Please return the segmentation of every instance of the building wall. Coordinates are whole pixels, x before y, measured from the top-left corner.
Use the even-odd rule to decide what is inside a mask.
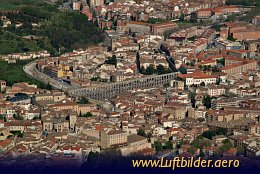
[[[253,40],[260,39],[260,31],[243,31],[239,32],[235,32],[233,33],[233,37],[237,39],[237,41],[248,40]]]
[[[150,26],[149,25],[141,24],[129,23],[125,24],[128,26],[131,31],[131,32],[144,33],[149,33],[150,31]]]
[[[90,7],[104,6],[104,0],[88,0],[88,3]]]
[[[212,13],[212,11],[208,10],[209,11],[203,10],[201,10],[197,12],[197,17],[200,18],[207,18],[211,17]]]
[[[147,140],[145,141],[136,142],[135,144],[132,144],[126,147],[121,148],[120,151],[121,149],[122,156],[128,156],[139,151],[147,148],[151,148],[151,143],[147,143]]]
[[[257,61],[253,61],[251,62],[246,64],[235,66],[231,68],[222,70],[222,72],[229,74],[227,75],[232,74],[245,72],[249,70],[256,70],[258,65],[257,66]]]
[[[189,86],[194,84],[195,85],[199,85],[203,82],[206,84],[204,85],[212,84],[216,83],[216,78],[209,78],[203,79],[205,78],[201,79],[196,79],[190,78],[186,78],[186,85]]]
[[[156,24],[152,25],[151,29],[152,31],[152,33],[161,35],[162,34],[166,31],[171,30],[177,27],[176,23],[165,23],[167,24],[161,23],[163,24]]]
[[[1,80],[0,81],[0,91],[3,92],[6,88],[6,82]]]

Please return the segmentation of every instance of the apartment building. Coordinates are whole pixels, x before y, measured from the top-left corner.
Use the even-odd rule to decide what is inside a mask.
[[[89,6],[93,8],[94,7],[100,6],[104,6],[104,0],[87,0],[87,1],[89,5]]]
[[[213,85],[209,85],[208,87],[208,91],[207,92],[209,96],[220,96],[226,93],[226,90],[224,86],[220,85],[219,86]]]
[[[239,118],[241,119],[226,121],[216,121],[208,122],[209,129],[215,131],[219,130],[220,129],[224,129],[226,130],[228,135],[233,134],[234,131],[238,131],[242,130],[244,131],[248,129],[250,127],[255,124],[255,121],[249,118]]]
[[[128,141],[128,146],[124,147],[120,149],[122,154],[122,156],[127,156],[132,154],[137,153],[137,152],[142,150],[151,148],[151,143],[148,143],[147,138],[145,137],[133,134],[127,137]]]
[[[209,75],[205,73],[199,71],[197,72],[196,72],[188,74],[182,74],[178,75],[178,78],[183,81],[184,81],[186,86],[197,85],[202,85],[200,84],[204,83],[206,87],[208,84],[212,84],[216,83],[216,81],[218,77],[213,75]]]
[[[260,24],[260,16],[255,16],[252,22],[254,25],[259,26]]]
[[[126,25],[129,29],[129,31],[137,33],[149,33],[151,29],[150,30],[150,25],[147,23],[142,22],[130,21],[131,22],[127,22]]]
[[[246,60],[241,63],[234,64],[223,67],[225,68],[220,68],[222,69],[220,70],[228,75],[239,73],[245,72],[249,70],[256,70],[258,66],[258,64],[256,60]]]
[[[106,131],[102,130],[100,134],[101,146],[102,149],[107,149],[117,145],[120,146],[118,145],[123,145],[127,144],[127,132],[120,130],[114,130]]]
[[[214,44],[216,47],[217,48],[221,50],[238,50],[243,48],[242,44],[238,42],[234,42],[227,40],[220,39],[216,39],[214,42]],[[222,37],[225,37],[223,34]]]
[[[255,134],[260,135],[260,124],[255,124],[257,125],[253,125],[249,127],[249,130],[250,134]]]
[[[228,55],[229,55],[241,58],[247,59],[254,58],[255,54],[253,51],[246,50],[242,49],[238,50],[228,50]]]
[[[66,99],[66,95],[62,92],[54,92],[50,93],[45,93],[35,94],[34,96],[34,100],[37,101],[48,101],[48,100],[50,101],[57,102],[61,100]]]
[[[50,105],[50,108],[52,108],[56,111],[68,110],[72,110],[77,113],[77,114],[90,112],[92,110],[96,108],[96,105],[94,104],[78,104],[74,102],[67,99],[62,99],[64,100],[61,100],[55,103]]]
[[[171,30],[177,27],[177,24],[172,22],[168,22],[166,23],[161,23],[153,24],[151,25],[151,29],[152,33],[160,35],[164,34],[165,31]]]
[[[234,99],[222,99],[218,100],[212,100],[211,106],[213,110],[214,109],[218,110],[225,107],[237,107],[238,105],[238,101],[237,101]]]
[[[67,115],[57,115],[43,116],[42,121],[43,131],[47,131],[49,132],[55,130],[53,131],[60,132],[66,132],[70,130],[75,130],[75,126],[77,117],[77,115],[72,113],[68,115],[69,117],[68,121],[67,119]]]
[[[244,117],[243,113],[234,111],[230,111],[218,110],[211,110],[207,112],[206,117],[207,121],[209,122],[216,121],[223,122],[227,122],[233,120],[237,120],[243,117]]]
[[[79,1],[75,2],[72,2],[72,9],[75,10],[79,11],[81,8],[81,2]]]
[[[201,9],[197,11],[197,16],[199,19],[203,19],[211,17],[213,13],[213,9],[212,8],[209,8],[205,9]]]

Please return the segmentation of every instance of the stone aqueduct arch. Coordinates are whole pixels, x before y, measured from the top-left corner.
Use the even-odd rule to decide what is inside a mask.
[[[91,99],[100,100],[107,99],[123,93],[124,92],[131,90],[138,89],[142,89],[149,88],[161,85],[168,83],[176,78],[178,74],[178,72],[173,72],[175,73],[171,73],[162,75],[157,75],[141,78],[126,81],[109,84],[104,85],[100,86],[85,88],[80,89],[72,90],[69,91],[69,95],[74,96],[81,97],[83,96]]]

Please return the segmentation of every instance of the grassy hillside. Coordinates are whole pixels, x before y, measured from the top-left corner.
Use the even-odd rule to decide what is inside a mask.
[[[25,6],[31,4],[33,4],[38,5],[36,4],[42,0],[0,0],[0,10],[10,10],[19,9]]]
[[[17,63],[15,64],[8,64],[7,62],[1,61],[0,62],[0,80],[4,80],[8,83],[6,84],[10,86],[13,84],[19,82],[26,82],[30,84],[35,84],[39,87],[41,88],[45,88],[46,85],[39,81],[29,77],[26,74],[23,70],[24,65],[25,65],[31,61],[17,61]]]
[[[98,44],[104,40],[104,35],[102,31],[95,26],[92,22],[88,21],[87,17],[79,12],[67,11],[61,11],[58,9],[58,5],[54,5],[40,0],[0,0],[0,6],[1,10],[19,9],[21,11],[17,14],[10,14],[12,13],[4,14],[13,24],[7,28],[1,29],[0,42],[0,54],[6,54],[14,52],[23,52],[41,50],[47,50],[54,55],[57,54],[59,49],[63,52],[67,52],[75,49],[88,47],[90,45]],[[37,36],[38,38],[34,40],[30,39],[23,39],[22,36],[29,36],[31,35]],[[22,27],[18,28],[14,27],[16,22],[23,23]],[[38,27],[32,26],[37,23]],[[12,35],[10,38],[6,35]]]
[[[37,41],[32,40],[28,39],[24,39],[20,37],[3,30],[4,31],[0,31],[0,54],[6,54],[14,52],[22,52],[26,47],[28,50],[29,51],[36,51],[43,50],[37,45]]]

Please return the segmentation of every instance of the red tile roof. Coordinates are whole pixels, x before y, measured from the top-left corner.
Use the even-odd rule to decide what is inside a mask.
[[[200,79],[211,78],[217,78],[217,76],[213,75],[209,75],[200,71],[195,72],[190,74],[182,74],[178,75],[178,77],[183,79],[188,78]]]

